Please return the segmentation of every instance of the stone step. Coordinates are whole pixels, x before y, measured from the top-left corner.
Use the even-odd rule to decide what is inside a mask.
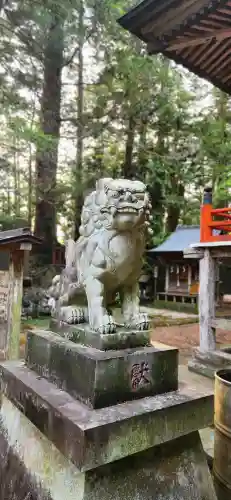
[[[29,369],[20,361],[9,361],[0,364],[2,387],[2,394],[10,400],[60,451],[74,463],[79,470],[84,471],[110,463],[192,433],[213,424],[214,406],[213,392],[208,390],[203,391],[185,384],[181,384],[178,390],[165,394],[149,397],[96,410],[92,410],[82,403],[76,400],[67,393],[58,389],[52,384]]]

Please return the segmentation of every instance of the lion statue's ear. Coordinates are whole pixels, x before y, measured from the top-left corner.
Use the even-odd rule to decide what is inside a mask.
[[[107,187],[110,183],[113,180],[110,178],[101,178],[103,179],[99,179],[96,183],[96,189],[95,194],[96,192],[95,200],[96,204],[101,207],[104,207],[107,203],[107,191],[108,191]]]
[[[96,182],[96,191],[106,191],[107,189],[107,184],[108,184],[114,180],[111,178],[102,178],[100,179]]]

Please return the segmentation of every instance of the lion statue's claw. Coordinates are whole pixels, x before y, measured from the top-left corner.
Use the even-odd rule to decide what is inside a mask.
[[[138,314],[132,318],[132,320],[128,323],[126,325],[129,329],[133,328],[137,330],[143,331],[148,329],[150,325],[148,317],[149,316],[145,313],[140,313]]]
[[[110,334],[115,332],[116,330],[116,324],[112,316],[105,314],[101,319],[101,320],[99,319],[98,325],[94,328],[98,333],[103,334]]]
[[[61,321],[65,322],[69,324],[80,324],[84,322],[85,320],[85,318],[84,309],[71,306],[66,306],[68,307],[62,307],[60,311],[60,317]]]

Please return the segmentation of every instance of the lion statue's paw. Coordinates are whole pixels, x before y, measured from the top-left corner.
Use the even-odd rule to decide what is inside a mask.
[[[101,334],[107,334],[114,333],[116,330],[116,324],[112,316],[107,314],[105,314],[102,316],[97,318],[94,323],[94,330]]]
[[[85,320],[85,313],[84,309],[77,307],[79,308],[72,306],[65,306],[67,307],[62,307],[60,311],[60,320],[69,324],[79,324],[84,322]]]
[[[135,315],[130,322],[125,325],[126,326],[129,328],[133,328],[137,330],[143,331],[148,329],[150,325],[148,317],[148,314],[144,313],[140,313],[136,315]]]

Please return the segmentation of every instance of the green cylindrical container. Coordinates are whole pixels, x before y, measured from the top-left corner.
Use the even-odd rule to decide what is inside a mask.
[[[218,371],[215,375],[215,429],[214,452],[214,460],[213,469],[215,482],[215,486],[217,491],[218,500],[231,500],[231,369],[224,369]]]

